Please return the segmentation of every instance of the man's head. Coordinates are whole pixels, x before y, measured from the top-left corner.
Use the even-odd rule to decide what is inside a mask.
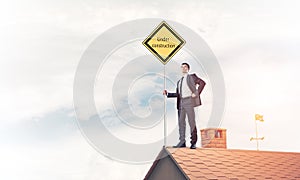
[[[188,73],[190,69],[190,68],[189,64],[184,62],[184,63],[181,64],[182,73]]]

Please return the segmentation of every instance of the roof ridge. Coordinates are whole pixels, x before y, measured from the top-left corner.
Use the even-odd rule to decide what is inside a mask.
[[[250,152],[256,152],[271,153],[280,153],[287,154],[285,153],[292,154],[300,154],[300,152],[293,152],[279,151],[263,150],[259,150],[243,149],[233,149],[217,148],[196,148],[196,150],[204,150],[213,151],[211,150],[216,151],[235,151]],[[167,149],[178,149],[178,148],[168,147],[164,147]],[[179,148],[181,149],[190,149],[188,148]]]

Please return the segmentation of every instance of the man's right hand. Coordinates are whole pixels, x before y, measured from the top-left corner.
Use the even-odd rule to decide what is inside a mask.
[[[167,95],[167,90],[164,90],[163,93],[163,95]]]

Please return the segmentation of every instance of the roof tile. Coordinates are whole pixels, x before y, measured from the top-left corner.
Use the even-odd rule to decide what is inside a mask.
[[[182,148],[176,149],[172,148],[168,148],[169,151],[178,164],[188,176],[191,179],[268,179],[273,178],[280,179],[300,179],[300,153],[275,152],[267,151],[239,150],[220,149],[212,148],[197,148],[196,150],[187,148]]]

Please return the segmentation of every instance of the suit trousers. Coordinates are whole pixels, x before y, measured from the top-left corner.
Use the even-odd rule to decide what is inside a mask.
[[[197,131],[195,119],[195,115],[194,106],[192,102],[193,101],[192,97],[188,97],[190,98],[181,98],[181,103],[178,114],[179,114],[178,122],[179,126],[179,135],[180,135],[179,139],[181,143],[185,143],[186,121],[186,116],[188,117],[189,127],[190,125],[191,139],[191,144],[196,144],[197,140]]]

